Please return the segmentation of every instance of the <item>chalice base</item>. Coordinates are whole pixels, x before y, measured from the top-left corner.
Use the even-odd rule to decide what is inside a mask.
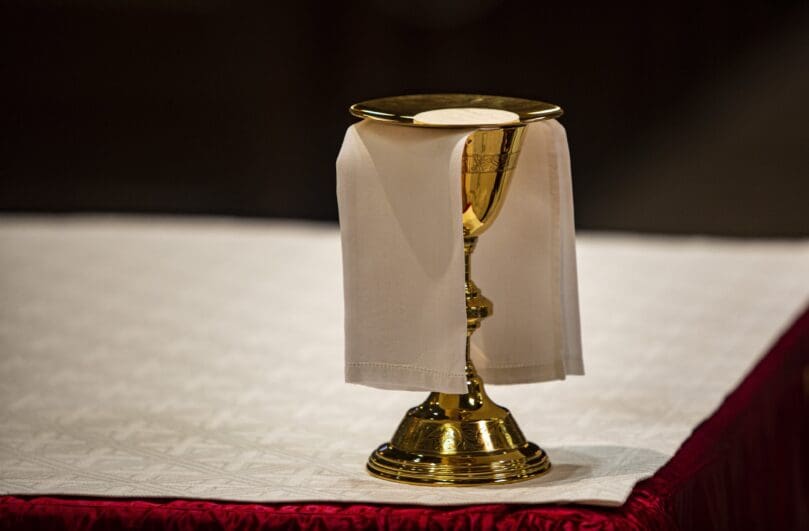
[[[546,453],[534,443],[528,442],[519,448],[494,452],[461,453],[450,456],[427,455],[399,450],[388,443],[381,445],[371,456],[367,464],[368,471],[374,476],[395,482],[438,486],[467,486],[510,483],[527,480],[542,475],[550,469],[551,463]]]
[[[390,442],[383,444],[372,453],[366,466],[370,474],[383,479],[404,483],[439,486],[465,486],[509,483],[531,479],[547,472],[551,466],[548,456],[539,446],[526,440],[510,412],[491,401],[483,389],[482,383],[476,374],[471,374],[469,393],[461,395],[432,393],[424,403],[408,411]]]

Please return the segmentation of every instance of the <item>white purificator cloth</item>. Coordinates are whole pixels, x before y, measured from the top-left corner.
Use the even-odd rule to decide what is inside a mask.
[[[466,323],[461,192],[461,161],[465,140],[474,129],[438,129],[403,127],[367,120],[349,127],[337,162],[337,185],[343,253],[345,306],[345,369],[347,381],[382,388],[460,393],[466,391],[465,362]],[[486,383],[510,384],[562,379],[568,374],[583,374],[580,334],[570,165],[565,130],[555,119],[528,124],[520,156],[500,216],[480,239],[472,260],[473,278],[494,305],[494,313],[472,337],[472,359]]]

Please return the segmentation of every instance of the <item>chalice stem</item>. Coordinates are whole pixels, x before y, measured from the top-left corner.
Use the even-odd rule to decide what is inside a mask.
[[[472,254],[476,248],[478,236],[464,236],[465,287],[467,322],[466,344],[465,355],[465,368],[468,381],[470,377],[478,377],[477,373],[471,358],[471,336],[480,326],[482,319],[490,315],[493,309],[491,301],[486,298],[482,295],[480,290],[471,278],[471,262]]]
[[[477,236],[464,236],[465,290],[467,312],[467,325],[465,351],[465,372],[467,391],[461,395],[452,395],[441,393],[432,394],[440,401],[447,402],[457,402],[461,408],[478,409],[489,400],[485,392],[482,380],[478,374],[471,357],[471,336],[480,326],[481,320],[492,313],[492,303],[481,294],[480,290],[471,278],[471,257],[477,243]]]

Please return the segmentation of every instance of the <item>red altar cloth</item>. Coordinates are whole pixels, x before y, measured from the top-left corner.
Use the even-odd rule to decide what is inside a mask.
[[[709,419],[699,425],[670,461],[652,477],[637,484],[626,503],[617,509],[574,505],[493,505],[454,507],[394,506],[331,503],[253,504],[181,500],[83,499],[76,498],[0,496],[0,529],[171,529],[178,530],[211,529],[219,530],[284,528],[291,529],[501,529],[809,529],[809,309],[792,325],[741,384]]]

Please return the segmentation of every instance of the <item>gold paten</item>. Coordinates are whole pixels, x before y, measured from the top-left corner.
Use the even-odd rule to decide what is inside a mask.
[[[555,104],[519,98],[470,94],[427,94],[425,95],[411,95],[374,99],[352,105],[349,110],[352,115],[359,117],[394,123],[400,125],[435,128],[482,127],[491,126],[487,123],[473,124],[434,124],[414,123],[414,116],[423,112],[439,109],[466,108],[483,108],[509,111],[518,115],[520,124],[561,116],[563,110]]]
[[[563,112],[555,105],[527,100],[489,96],[449,95],[404,96],[374,100],[353,105],[350,112],[356,116],[416,127],[435,127],[413,123],[412,117],[420,112],[443,108],[493,108],[515,112],[520,118],[520,123],[501,126],[479,125],[487,128],[474,131],[466,140],[461,170],[467,318],[466,357],[466,394],[432,392],[422,404],[408,411],[390,441],[382,445],[371,454],[366,467],[372,475],[388,480],[412,484],[458,486],[508,483],[529,479],[547,472],[551,465],[547,454],[534,443],[527,441],[510,412],[489,398],[470,358],[470,338],[483,319],[492,314],[492,302],[483,296],[471,278],[471,255],[479,237],[493,222],[502,206],[519,154],[526,122],[557,117]]]

